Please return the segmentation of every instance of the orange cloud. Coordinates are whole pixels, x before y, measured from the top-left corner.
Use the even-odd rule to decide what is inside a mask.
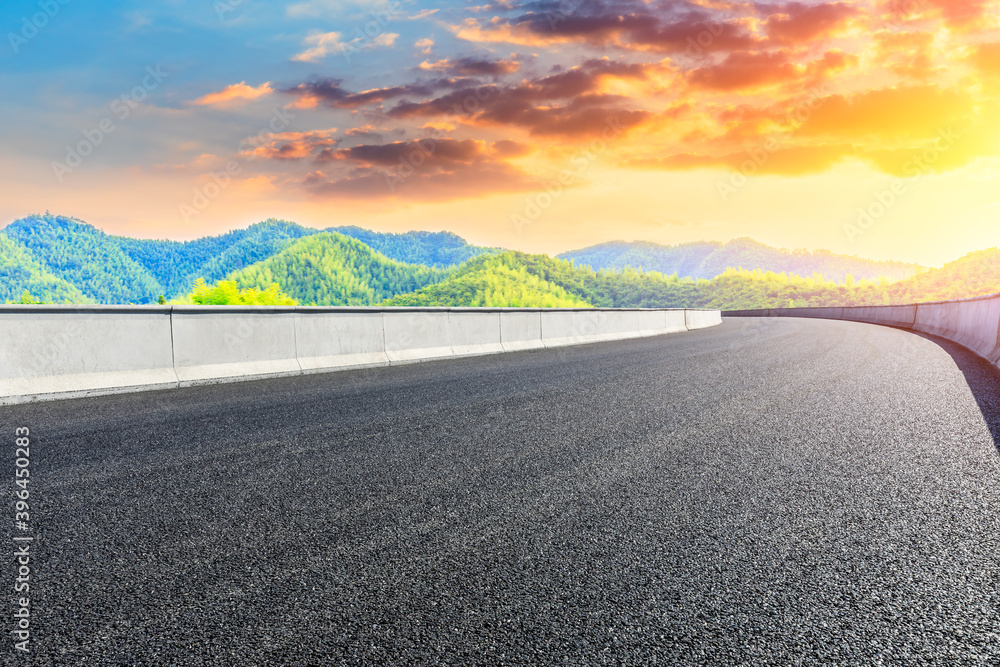
[[[244,156],[283,160],[299,160],[313,156],[318,151],[331,150],[339,144],[340,140],[334,136],[337,132],[336,127],[325,130],[302,132],[288,132],[275,134],[267,136],[264,142],[245,147]]]
[[[875,35],[876,49],[876,62],[900,77],[921,80],[926,80],[943,69],[935,65],[934,56],[934,48],[935,34],[925,31],[906,32],[882,31]]]
[[[497,60],[466,57],[455,59],[442,59],[435,62],[424,61],[418,66],[422,70],[448,72],[454,75],[465,76],[499,76],[515,73],[520,67],[520,63],[514,60]]]
[[[689,153],[682,153],[660,158],[637,159],[627,162],[626,166],[667,170],[684,170],[721,167],[748,175],[774,175],[797,176],[823,172],[852,154],[855,150],[849,145],[831,145],[780,147],[775,143],[765,142],[751,149],[717,156]]]
[[[828,39],[847,29],[860,12],[859,8],[850,3],[843,2],[812,5],[795,2],[772,9],[776,12],[770,14],[763,24],[770,40],[776,44],[785,45],[800,45]]]
[[[989,77],[1000,77],[1000,43],[992,42],[994,43],[985,43],[974,47],[971,58],[972,64],[983,74]]]
[[[248,85],[244,80],[237,84],[233,84],[219,91],[207,94],[193,101],[192,104],[202,106],[230,107],[243,102],[252,101],[275,92],[268,81],[256,87]]]
[[[529,191],[538,187],[538,182],[507,161],[531,153],[531,147],[511,141],[493,142],[428,138],[420,140],[357,146],[328,153],[327,165],[336,169],[336,173],[315,170],[299,182],[300,186],[314,195],[347,199],[385,198],[419,200],[451,200],[502,192]]]
[[[882,141],[930,138],[934,136],[942,129],[955,124],[962,124],[972,109],[972,100],[965,94],[930,86],[916,86],[878,89],[851,96],[834,95],[821,100],[816,109],[797,131],[798,135],[848,138]]]

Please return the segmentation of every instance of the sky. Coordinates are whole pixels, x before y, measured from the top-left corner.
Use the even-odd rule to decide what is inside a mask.
[[[110,233],[182,240],[217,234],[275,216],[315,228],[353,224],[378,231],[449,230],[477,244],[553,254],[612,240],[641,240],[667,244],[748,237],[773,245],[940,265],[968,252],[1000,245],[1000,0],[847,0],[835,2],[501,0],[473,6],[452,2],[301,0],[289,2],[254,0],[11,0],[0,5],[0,226],[32,213],[51,212],[80,218]]]

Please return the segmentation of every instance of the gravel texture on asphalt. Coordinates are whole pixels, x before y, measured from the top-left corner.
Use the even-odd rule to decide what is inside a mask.
[[[518,664],[853,665],[908,664],[983,665],[1000,663],[1000,461],[996,441],[1000,387],[996,371],[955,345],[893,329],[843,321],[742,319],[708,330],[647,339],[376,369],[0,408],[2,487],[14,488],[14,427],[31,428],[32,658],[28,661],[5,641],[3,665]],[[4,588],[11,591],[16,566],[5,558]],[[13,502],[1,534],[12,545]]]

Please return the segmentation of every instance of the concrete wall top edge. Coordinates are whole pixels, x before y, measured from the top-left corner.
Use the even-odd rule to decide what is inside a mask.
[[[480,312],[484,313],[513,312],[642,312],[684,311],[686,309],[628,308],[624,309],[604,308],[569,308],[557,309],[535,308],[459,308],[437,307],[373,307],[285,306],[239,306],[183,305],[164,306],[158,305],[68,305],[55,304],[39,305],[0,304],[0,314],[46,314],[50,313],[71,314],[97,314],[101,313],[116,314],[138,313],[168,315],[172,313],[185,314],[310,313],[318,314],[327,313],[436,312]]]
[[[985,301],[1000,298],[1000,292],[988,295],[960,299],[940,301],[910,303],[861,306],[804,306],[785,310],[820,309],[835,309],[840,308],[849,309],[872,308],[883,308],[892,307],[897,308],[939,305]],[[765,312],[772,309],[738,309],[734,310],[722,310],[723,315],[734,315],[739,313],[760,312]]]
[[[171,311],[171,306],[151,305],[72,305],[50,304],[38,305],[2,304],[0,308],[0,314],[49,314],[53,313],[66,314],[97,314],[101,313],[116,314],[127,314],[132,313],[169,315]]]

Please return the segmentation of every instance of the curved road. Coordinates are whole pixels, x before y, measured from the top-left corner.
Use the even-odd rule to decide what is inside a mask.
[[[953,345],[893,329],[849,322],[746,319],[705,331],[648,339],[318,376],[0,408],[4,489],[13,486],[13,431],[19,425],[32,429],[32,661],[14,652],[7,638],[12,604],[5,607],[3,664],[190,665],[434,663],[575,664],[997,664],[1000,660],[1000,463],[994,433],[1000,433],[1000,385],[994,370]],[[10,546],[14,508],[9,502],[2,537]],[[5,558],[4,590],[12,587],[15,566]]]

